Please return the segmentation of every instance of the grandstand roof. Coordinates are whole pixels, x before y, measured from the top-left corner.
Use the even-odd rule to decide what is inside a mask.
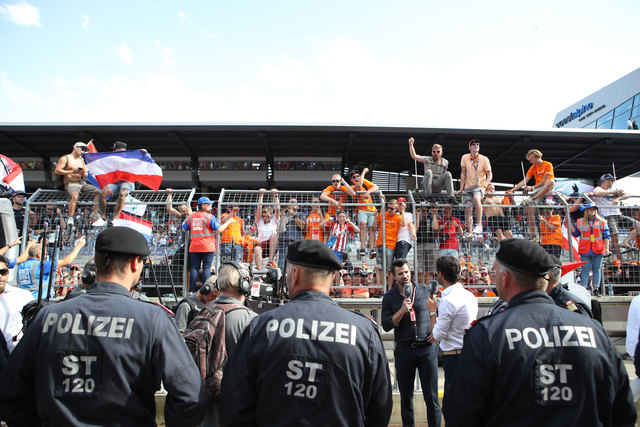
[[[640,135],[637,131],[559,130],[537,131],[417,128],[411,127],[312,126],[294,125],[228,125],[180,124],[0,124],[1,153],[12,158],[41,158],[47,160],[70,152],[75,141],[86,141],[93,139],[100,151],[107,151],[114,141],[122,140],[128,143],[130,148],[146,148],[154,157],[177,158],[248,158],[265,159],[269,164],[275,158],[339,158],[343,167],[367,167],[377,170],[414,173],[414,162],[409,156],[407,138],[413,135],[416,139],[416,149],[419,154],[425,154],[435,142],[442,144],[454,178],[459,176],[459,158],[468,151],[468,139],[479,138],[481,142],[481,153],[490,158],[494,172],[494,181],[515,183],[522,178],[521,160],[529,167],[524,156],[529,149],[536,148],[544,152],[544,159],[554,163],[556,176],[571,178],[596,178],[606,171],[611,171],[613,162],[618,177],[626,176],[640,169],[638,150]],[[303,176],[300,180],[300,188],[310,188],[301,181],[306,181]]]

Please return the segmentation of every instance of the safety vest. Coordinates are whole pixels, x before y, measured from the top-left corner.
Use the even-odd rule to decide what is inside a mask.
[[[216,248],[214,230],[211,229],[210,224],[212,216],[211,214],[201,211],[197,211],[189,216],[188,221],[189,228],[191,232],[191,240],[189,250],[189,252],[215,252]]]
[[[591,227],[588,222],[583,219],[585,218],[580,218],[577,222],[578,229],[580,230],[579,253],[582,254],[587,254],[592,249],[594,254],[605,254],[605,246],[603,238],[605,223],[599,219],[595,219]]]

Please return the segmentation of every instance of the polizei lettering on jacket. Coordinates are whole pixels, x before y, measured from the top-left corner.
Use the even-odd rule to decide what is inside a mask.
[[[582,347],[597,348],[596,342],[593,329],[587,326],[578,326],[563,325],[559,326],[554,326],[549,329],[528,327],[523,329],[511,328],[506,328],[505,333],[508,344],[510,350],[514,350],[517,343],[523,343],[527,346],[534,349],[542,347]]]
[[[82,314],[78,313],[74,314],[70,313],[48,313],[44,321],[43,328],[43,334],[50,333],[82,335],[111,338],[119,338],[130,339],[135,318],[103,316],[97,316],[91,315],[85,318]]]
[[[357,329],[355,325],[344,323],[328,321],[286,318],[284,319],[273,319],[267,322],[266,327],[266,332],[267,336],[276,333],[283,338],[292,338],[317,341],[356,345]]]

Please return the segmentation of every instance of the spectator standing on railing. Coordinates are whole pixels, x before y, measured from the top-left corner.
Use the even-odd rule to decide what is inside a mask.
[[[64,187],[70,197],[68,205],[68,218],[67,225],[74,225],[74,217],[79,197],[81,193],[90,192],[98,193],[99,189],[87,182],[85,178],[89,175],[82,155],[89,150],[88,145],[82,142],[76,142],[72,152],[59,158],[55,171],[56,175],[62,176]],[[92,218],[96,220],[100,218],[98,211],[98,194],[94,198],[94,202]]]
[[[505,238],[513,238],[513,233],[511,229],[511,224],[509,216],[504,215],[504,208],[497,205],[502,205],[506,197],[499,197],[495,195],[495,185],[491,183],[487,185],[487,190],[483,200],[483,210],[487,220],[487,225],[489,229],[495,236],[498,242],[502,241]],[[493,206],[485,206],[487,205],[495,205]]]
[[[375,229],[374,224],[376,219],[377,211],[372,201],[371,194],[379,191],[379,187],[374,183],[364,178],[369,171],[369,168],[364,168],[361,174],[356,170],[352,170],[349,176],[350,180],[353,184],[351,187],[357,195],[357,203],[362,203],[357,206],[357,221],[360,231],[360,240],[361,244],[360,251],[360,256],[363,257],[374,251],[375,237]]]
[[[274,187],[271,191],[275,205],[274,207],[270,206],[263,206],[265,189],[260,189],[259,194],[258,203],[256,211],[256,224],[258,235],[259,244],[254,247],[254,261],[256,266],[259,270],[263,268],[263,253],[268,250],[268,254],[269,258],[268,265],[275,266],[274,261],[277,253],[278,237],[277,231],[280,215],[280,211],[278,191]]]
[[[465,210],[465,217],[467,229],[469,233],[482,234],[482,218],[483,210],[481,202],[487,187],[491,181],[493,176],[490,161],[486,156],[479,154],[480,146],[480,141],[477,139],[471,139],[468,144],[470,153],[462,156],[460,164],[461,169],[459,194],[464,194]],[[472,213],[474,207],[476,223],[475,228],[473,225],[473,218]]]
[[[168,214],[181,221],[184,221],[187,217],[193,213],[191,208],[188,204],[184,203],[178,205],[176,210],[173,206],[172,199],[173,195],[172,194],[173,190],[170,188],[166,188],[167,197],[166,198],[166,210]]]
[[[575,228],[572,223],[572,235],[579,238],[579,244],[578,249],[581,261],[585,261],[588,263],[581,267],[581,285],[589,289],[589,273],[592,273],[593,294],[601,294],[601,272],[604,256],[609,255],[611,235],[606,220],[598,214],[596,205],[592,204],[586,204],[584,217],[578,220]]]
[[[236,204],[231,204],[227,206],[227,213],[222,214],[221,219],[222,224],[232,219],[236,220],[231,224],[221,233],[220,244],[220,252],[222,262],[235,261],[233,262],[240,263],[243,259],[243,252],[242,243],[244,240],[244,221],[239,215],[239,206]]]
[[[336,209],[346,202],[346,195],[349,195],[355,198],[356,194],[354,191],[339,174],[334,174],[332,177],[332,184],[324,189],[320,196],[320,200],[330,203],[328,210],[329,216],[335,218],[337,210],[345,210],[343,209]]]
[[[448,172],[448,160],[442,157],[443,153],[443,146],[435,143],[432,147],[431,156],[423,156],[417,155],[414,147],[415,139],[411,136],[408,141],[410,154],[413,159],[424,164],[424,174],[422,184],[424,197],[427,203],[435,204],[436,200],[433,195],[434,193],[439,194],[443,189],[447,190],[448,202],[457,206],[458,202],[454,195],[453,180],[450,172]]]
[[[199,269],[202,265],[202,274],[201,279],[204,284],[211,274],[211,266],[216,252],[215,232],[220,234],[230,225],[235,223],[235,219],[231,218],[223,224],[219,223],[216,217],[211,214],[212,202],[208,197],[204,196],[198,199],[198,210],[187,217],[182,226],[183,230],[191,232],[190,245],[189,244],[190,267],[189,292],[197,292],[197,282]]]
[[[622,256],[618,240],[619,228],[626,228],[632,231],[640,232],[640,222],[622,214],[619,207],[620,201],[630,197],[623,189],[614,189],[614,176],[608,172],[600,177],[601,185],[595,188],[593,193],[595,197],[594,201],[598,208],[599,214],[606,219],[611,236],[611,247],[617,258],[622,262]]]
[[[391,264],[394,258],[398,234],[398,230],[405,225],[405,216],[397,213],[398,203],[396,199],[393,199],[388,202],[384,213],[379,213],[376,223],[376,229],[378,233],[376,244],[378,260],[377,267],[377,275],[378,285],[382,284],[382,268],[385,267],[387,272],[391,273]],[[382,226],[382,221],[384,221],[384,232]],[[375,258],[372,253],[370,257]],[[389,280],[389,286],[392,286]]]

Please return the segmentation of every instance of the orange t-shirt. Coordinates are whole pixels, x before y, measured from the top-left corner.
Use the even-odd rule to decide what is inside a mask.
[[[376,208],[373,204],[372,198],[368,192],[364,192],[358,193],[358,191],[368,190],[374,185],[371,181],[364,179],[363,184],[360,190],[356,191],[355,185],[350,186],[357,194],[357,203],[363,203],[357,206],[357,211],[360,212],[362,211],[367,212],[376,212]]]
[[[472,160],[471,154],[462,155],[460,167],[465,169],[466,174],[465,177],[464,189],[468,189],[480,186],[485,186],[488,184],[487,180],[487,176],[491,169],[490,161],[486,156],[479,154],[476,161]]]
[[[333,199],[337,201],[341,204],[345,203],[346,199],[346,196],[348,193],[343,184],[339,190],[335,190],[333,184],[328,186],[321,192],[328,195]],[[336,214],[336,207],[331,204],[328,208],[329,215],[335,218]],[[345,194],[336,194],[340,191]]]
[[[552,224],[558,227],[554,230],[543,221],[540,222],[541,236],[542,237],[541,244],[562,246],[563,242],[562,230],[561,223],[561,216],[557,215],[552,215],[546,220]]]
[[[555,180],[553,166],[549,161],[544,161],[539,165],[532,165],[528,171],[526,175],[527,182],[531,177],[535,177],[535,183],[538,184],[543,180],[544,176],[548,175],[550,180]]]
[[[228,225],[226,229],[221,233],[220,243],[234,243],[241,244],[243,240],[243,236],[242,232],[244,228],[244,221],[240,218],[234,214],[233,218],[237,219],[236,221]],[[229,215],[229,213],[224,213],[221,218],[221,223],[223,223],[225,218]]]
[[[402,220],[401,215],[396,213],[389,215],[385,211],[385,246],[390,249],[395,249],[397,240],[397,236],[399,228]],[[381,223],[382,219],[382,214],[379,214],[377,218],[378,235],[377,239],[376,246],[382,246],[382,227]]]
[[[305,239],[310,240],[315,240],[324,241],[324,229],[319,224],[324,220],[329,218],[327,213],[324,218],[318,212],[313,212],[308,215],[306,220],[307,226],[307,230],[305,235]]]
[[[245,262],[249,263],[253,261],[253,254],[255,245],[260,244],[259,240],[255,238],[249,234],[246,234],[243,239],[242,243],[245,249]]]

